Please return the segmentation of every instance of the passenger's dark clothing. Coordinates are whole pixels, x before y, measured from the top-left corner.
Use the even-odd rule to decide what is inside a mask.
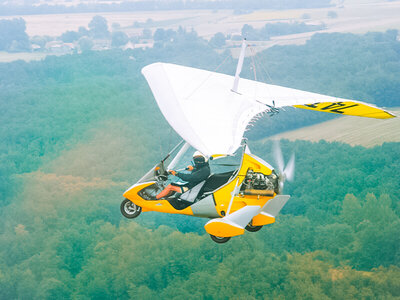
[[[184,181],[189,182],[185,186],[189,188],[190,189],[192,188],[202,181],[206,179],[210,176],[211,171],[208,163],[205,163],[199,166],[195,166],[193,170],[189,173],[179,172],[176,173],[176,176],[180,178]]]

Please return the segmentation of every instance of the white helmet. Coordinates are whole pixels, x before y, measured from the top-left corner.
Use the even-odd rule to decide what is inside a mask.
[[[196,164],[196,162],[201,163],[206,163],[208,160],[208,158],[200,152],[199,151],[195,151],[193,154],[193,159]]]

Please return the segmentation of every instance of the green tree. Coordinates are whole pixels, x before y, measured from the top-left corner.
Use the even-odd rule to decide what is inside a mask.
[[[257,30],[256,30],[250,25],[246,24],[242,27],[241,31],[242,37],[249,40],[258,40],[258,37]]]
[[[79,33],[75,31],[66,31],[61,35],[61,39],[62,41],[67,43],[71,43],[78,40],[81,37]]]
[[[158,28],[154,33],[153,37],[155,42],[166,42],[170,41],[177,36],[176,32],[171,29],[165,30],[161,28]]]
[[[78,32],[81,37],[84,36],[88,36],[90,33],[88,29],[82,26],[81,25],[78,29]]]
[[[82,52],[91,50],[94,44],[92,40],[88,37],[83,37],[79,39],[78,43],[80,48]]]
[[[11,20],[0,20],[0,51],[7,51],[14,52],[27,51],[30,49],[30,45],[28,36],[26,33],[26,26],[24,18],[15,18]]]
[[[97,15],[92,18],[88,25],[90,33],[94,38],[98,38],[100,39],[109,37],[110,33],[108,29],[107,21],[104,17]]]
[[[111,44],[113,48],[114,47],[119,47],[124,45],[128,43],[129,39],[129,38],[126,33],[119,31],[115,32],[113,32],[111,36],[112,40]]]
[[[225,45],[226,43],[226,38],[224,34],[220,32],[217,32],[210,40],[210,42],[209,42],[212,47],[216,47],[219,48]]]
[[[348,194],[344,199],[342,206],[342,217],[347,224],[351,225],[354,229],[357,228],[358,224],[363,220],[362,209],[361,205],[359,201],[354,195]]]
[[[142,38],[145,39],[150,39],[152,37],[152,33],[150,29],[146,28],[144,30],[143,28],[142,34]]]
[[[49,37],[39,36],[33,36],[30,41],[32,44],[36,44],[40,46],[42,48],[44,48],[47,42],[50,40]]]

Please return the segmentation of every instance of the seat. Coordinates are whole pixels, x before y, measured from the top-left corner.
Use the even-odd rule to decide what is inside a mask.
[[[181,210],[193,204],[199,199],[201,199],[208,194],[209,194],[223,185],[228,182],[231,177],[235,171],[231,171],[223,173],[215,174],[211,174],[206,180],[199,183],[191,189],[185,192],[177,197],[172,197],[169,201],[172,206],[177,210]]]
[[[225,173],[212,174],[206,179],[205,183],[199,193],[197,198],[201,198],[202,195],[208,194],[214,191],[229,181],[229,180],[232,176],[234,174],[235,170],[234,171],[224,172]]]
[[[180,199],[186,201],[190,203],[194,203],[199,193],[206,182],[206,180],[203,181],[199,183],[191,189],[183,193],[180,197]]]
[[[184,194],[177,193],[168,199],[168,200],[173,207],[178,210],[181,210],[193,204],[196,200],[199,193],[201,189],[204,185],[206,181],[205,180],[199,183],[191,189],[183,193]]]

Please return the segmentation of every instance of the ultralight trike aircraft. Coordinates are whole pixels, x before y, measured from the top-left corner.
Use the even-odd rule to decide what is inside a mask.
[[[172,64],[156,63],[144,67],[142,71],[164,116],[171,126],[184,139],[169,154],[123,194],[125,198],[121,204],[121,213],[128,218],[136,218],[141,212],[152,211],[201,217],[212,219],[206,223],[205,229],[216,243],[226,243],[230,238],[244,233],[245,229],[251,232],[258,231],[262,226],[273,223],[290,196],[282,194],[284,181],[294,179],[294,155],[285,168],[280,148],[275,146],[278,171],[260,158],[250,152],[249,147],[243,141],[243,135],[250,122],[264,112],[273,115],[279,112],[280,108],[287,106],[338,114],[384,119],[395,117],[392,113],[364,102],[342,99],[323,95],[240,78],[247,43],[244,40],[235,76]],[[236,158],[236,163],[233,169],[222,172],[213,172],[210,176],[182,194],[157,199],[156,197],[170,181],[168,171],[175,167],[191,146],[213,161]],[[166,160],[176,154],[167,167]]]

